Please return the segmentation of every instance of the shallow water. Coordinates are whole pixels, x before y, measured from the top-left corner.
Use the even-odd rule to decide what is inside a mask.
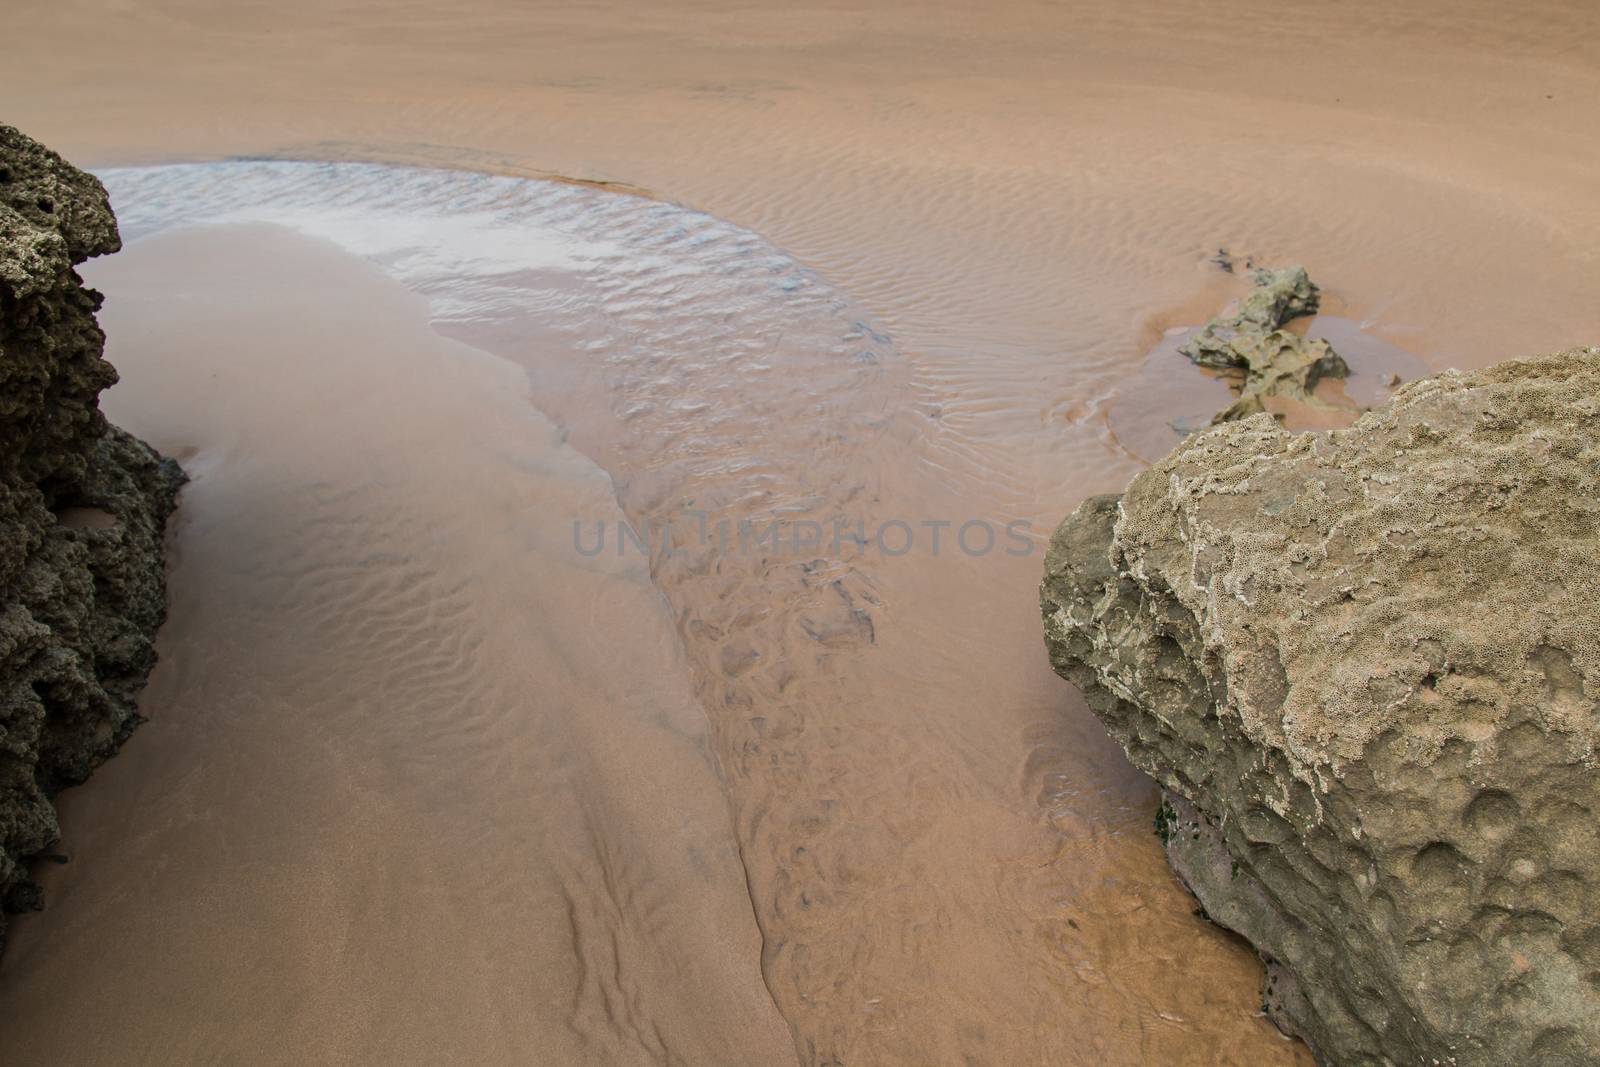
[[[171,618],[160,634],[161,662],[141,705],[153,721],[89,789],[62,798],[71,863],[51,877],[49,921],[19,923],[0,976],[8,1062],[786,1062],[792,1040],[759,979],[759,937],[700,710],[668,610],[641,559],[576,557],[549,517],[560,512],[620,518],[609,480],[531,406],[517,370],[429,330],[426,302],[331,245],[261,226],[186,229],[140,242],[93,273],[113,302],[103,319],[128,383],[106,400],[111,415],[185,461],[192,475],[173,536]]]
[[[1033,633],[1040,534],[1004,492],[930,460],[919,444],[933,427],[892,339],[850,298],[761,238],[712,217],[638,198],[553,183],[378,166],[246,163],[106,172],[130,248],[86,273],[109,296],[103,319],[125,381],[106,400],[109,415],[186,461],[194,477],[175,538],[174,610],[145,707],[155,720],[101,779],[63,804],[78,863],[45,873],[51,911],[18,925],[0,989],[18,1044],[43,1058],[89,1029],[107,1058],[159,1047],[236,1059],[414,1057],[445,1048],[480,1059],[699,1063],[800,1062],[1261,1062],[1298,1053],[1255,1014],[1255,964],[1244,949],[1189,917],[1147,830],[1150,791],[1081,711],[1066,720]],[[294,1038],[263,1050],[260,1031],[292,1016]],[[156,810],[132,837],[114,813]],[[227,963],[244,944],[254,965],[240,976]]]
[[[1107,425],[1116,445],[1149,464],[1160,460],[1187,435],[1207,426],[1215,413],[1227,407],[1238,395],[1239,377],[1195,366],[1179,349],[1199,329],[1199,325],[1170,327],[1136,370],[1117,384],[1107,405]],[[1289,330],[1328,341],[1347,364],[1350,373],[1343,379],[1323,379],[1314,394],[1327,408],[1319,409],[1281,399],[1267,399],[1267,408],[1280,416],[1287,427],[1296,430],[1335,428],[1346,425],[1361,411],[1385,402],[1396,385],[1432,373],[1418,357],[1364,329],[1363,324],[1338,315],[1320,314],[1286,324]]]

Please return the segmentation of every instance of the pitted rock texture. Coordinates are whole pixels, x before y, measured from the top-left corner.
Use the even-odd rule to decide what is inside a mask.
[[[101,184],[9,126],[0,126],[0,906],[0,943],[4,938],[6,914],[39,906],[39,892],[26,873],[25,860],[55,846],[60,832],[50,797],[63,786],[81,781],[125,739],[139,720],[135,698],[155,660],[152,639],[166,612],[161,535],[183,476],[174,463],[106,422],[98,408],[98,393],[117,379],[102,355],[103,337],[95,319],[101,296],[84,287],[73,266],[121,247],[116,225]]]
[[[1212,424],[1231,421],[1266,412],[1264,397],[1279,395],[1313,406],[1325,406],[1312,392],[1323,377],[1347,377],[1350,368],[1325,339],[1308,340],[1281,328],[1293,319],[1314,313],[1320,305],[1320,292],[1302,266],[1279,269],[1256,268],[1251,276],[1255,287],[1239,302],[1234,314],[1214,318],[1179,349],[1199,366],[1244,372],[1239,399],[1213,417]]]
[[[1600,600],[1600,348],[1414,381],[1347,430],[1294,436],[1263,415],[1198,433],[1117,496],[1089,499],[1054,534],[1041,595],[1048,654],[1131,757],[1166,790],[1163,828],[1170,860],[1213,920],[1247,937],[1268,962],[1265,1004],[1282,1027],[1305,1038],[1324,1063],[1346,1065],[1600,1064]]]

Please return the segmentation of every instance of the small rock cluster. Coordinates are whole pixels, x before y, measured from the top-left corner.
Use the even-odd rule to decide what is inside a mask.
[[[1262,398],[1281,394],[1307,404],[1321,406],[1312,391],[1323,377],[1347,377],[1348,366],[1326,340],[1308,340],[1282,328],[1292,319],[1316,312],[1321,294],[1302,266],[1278,270],[1258,268],[1252,272],[1254,287],[1239,303],[1235,313],[1214,318],[1179,349],[1199,366],[1245,373],[1239,398],[1213,418],[1212,425],[1267,412]]]

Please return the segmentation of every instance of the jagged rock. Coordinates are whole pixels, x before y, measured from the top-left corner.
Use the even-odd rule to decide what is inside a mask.
[[[1346,377],[1350,368],[1325,340],[1307,340],[1280,328],[1294,318],[1314,313],[1319,305],[1319,292],[1302,266],[1278,270],[1258,269],[1253,272],[1254,288],[1240,301],[1234,314],[1211,319],[1195,336],[1180,346],[1180,350],[1199,366],[1245,372],[1239,400],[1213,417],[1213,424],[1240,419],[1266,411],[1261,398],[1279,394],[1313,406],[1323,406],[1312,393],[1322,377]]]
[[[128,434],[108,425],[98,409],[98,393],[117,379],[102,357],[103,337],[95,319],[101,296],[83,286],[74,265],[121,247],[116,224],[100,182],[10,127],[0,125],[0,905],[0,943],[7,913],[39,906],[39,894],[23,862],[54,845],[60,834],[50,796],[65,785],[81,781],[126,738],[139,720],[134,699],[155,659],[152,638],[165,613],[161,531],[183,477],[177,466]]]
[[[1089,499],[1054,534],[1041,595],[1048,654],[1128,753],[1165,791],[1162,825],[1171,862],[1213,920],[1247,937],[1268,962],[1265,1004],[1283,1029],[1303,1036],[1324,1063],[1343,1065],[1571,1065],[1600,1063],[1600,606],[1600,348],[1414,381],[1349,429],[1294,436],[1262,416],[1200,432],[1116,496]]]

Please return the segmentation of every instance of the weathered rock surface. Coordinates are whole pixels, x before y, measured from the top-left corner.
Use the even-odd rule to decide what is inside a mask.
[[[1244,372],[1239,399],[1213,417],[1213,424],[1240,419],[1266,411],[1262,398],[1281,394],[1305,404],[1321,405],[1312,392],[1323,377],[1346,377],[1350,369],[1326,340],[1308,340],[1281,328],[1293,319],[1316,312],[1321,295],[1302,266],[1275,270],[1260,268],[1253,271],[1254,288],[1240,301],[1234,314],[1214,318],[1179,349],[1199,366]]]
[[[155,660],[151,639],[165,614],[161,532],[183,476],[174,463],[105,421],[98,408],[98,393],[117,379],[114,369],[102,359],[103,336],[95,320],[101,297],[83,286],[74,265],[120,248],[117,226],[100,183],[10,127],[0,126],[0,905],[0,942],[7,913],[39,906],[39,895],[23,860],[50,848],[60,836],[51,794],[83,779],[126,738],[139,720],[134,699]]]
[[[1249,938],[1268,962],[1265,1003],[1282,1028],[1303,1036],[1325,1063],[1344,1065],[1600,1064],[1600,583],[1600,348],[1414,381],[1347,430],[1294,436],[1261,416],[1200,432],[1115,497],[1089,499],[1054,534],[1041,595],[1047,646],[1055,670],[1078,685],[1109,731],[1167,793],[1160,821],[1172,863],[1213,920]]]

